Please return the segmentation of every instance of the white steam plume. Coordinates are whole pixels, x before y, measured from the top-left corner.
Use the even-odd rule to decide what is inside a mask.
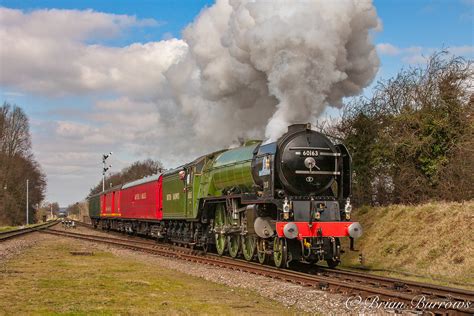
[[[344,97],[356,95],[373,80],[380,63],[368,31],[377,28],[379,23],[375,9],[370,1],[350,0],[326,1],[254,1],[222,0],[204,11],[184,32],[184,39],[190,47],[187,56],[167,71],[166,76],[176,101],[193,126],[197,137],[212,138],[218,144],[239,137],[262,137],[264,132],[267,139],[276,140],[286,129],[289,124],[310,121],[319,116],[327,105],[339,107]]]

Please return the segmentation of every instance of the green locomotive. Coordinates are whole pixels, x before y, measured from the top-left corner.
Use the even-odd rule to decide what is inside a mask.
[[[232,257],[242,256],[247,260],[252,260],[256,257],[262,264],[272,258],[276,267],[286,267],[292,262],[299,261],[314,262],[325,260],[331,268],[339,264],[341,249],[339,238],[348,237],[352,241],[363,233],[359,223],[351,221],[350,191],[351,187],[351,158],[345,146],[341,144],[334,145],[324,134],[311,130],[310,124],[295,124],[276,142],[265,144],[260,141],[250,141],[237,148],[218,151],[201,157],[189,163],[150,178],[143,179],[117,187],[89,198],[90,216],[95,226],[127,232],[152,236],[169,242],[207,249],[211,245],[221,256],[227,253]]]

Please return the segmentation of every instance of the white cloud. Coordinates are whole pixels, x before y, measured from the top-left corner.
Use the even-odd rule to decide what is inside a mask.
[[[381,43],[376,45],[377,50],[379,54],[390,55],[397,55],[401,53],[400,49],[393,45],[389,43]]]
[[[402,58],[402,60],[404,63],[413,65],[418,64],[424,64],[427,62],[428,58],[428,56],[426,56],[418,54],[412,54],[414,55],[409,55],[407,56]]]
[[[102,153],[111,151],[115,153],[109,161],[113,166],[112,171],[118,171],[134,160],[151,157],[155,159],[160,159],[160,149],[153,147],[154,139],[158,139],[157,126],[160,120],[160,116],[154,103],[134,101],[124,97],[106,101],[99,101],[91,107],[80,121],[66,120],[49,121],[51,120],[33,120],[33,142],[36,155],[48,177],[48,198],[53,200],[66,201],[80,200],[86,196],[89,188],[95,185],[100,179],[101,165],[100,161]],[[153,155],[146,155],[152,151]],[[60,196],[66,193],[66,197]]]
[[[159,86],[164,79],[163,74],[172,64],[176,63],[187,50],[187,44],[178,39],[143,44],[137,43],[120,48],[86,44],[92,40],[117,37],[126,29],[133,27],[154,26],[159,23],[151,19],[140,20],[132,16],[108,14],[91,11],[63,10],[40,10],[27,13],[17,10],[0,8],[0,39],[2,46],[0,53],[1,74],[0,85],[15,87],[23,91],[54,95],[60,95],[101,92],[99,93],[115,92],[149,98],[160,93]]]
[[[8,97],[22,97],[26,95],[24,94],[19,92],[11,91],[5,91],[7,92],[3,92],[2,94]]]
[[[21,36],[27,34],[32,37],[45,39],[54,38],[60,40],[69,40],[78,41],[88,39],[100,39],[117,37],[125,29],[133,27],[142,27],[157,26],[161,24],[157,21],[152,19],[145,19],[139,20],[134,16],[110,14],[106,13],[96,12],[92,10],[64,10],[54,9],[36,10],[28,13],[18,10],[0,7],[0,19],[2,27],[14,35]]]
[[[449,50],[452,54],[459,55],[473,55],[474,53],[474,46],[465,45],[463,46],[457,46],[449,48]]]
[[[459,56],[468,57],[472,57],[474,54],[474,46],[470,45],[457,46],[453,46],[444,48],[438,48],[417,46],[413,46],[402,48],[389,43],[380,43],[376,46],[379,54],[384,55],[395,56],[399,56],[404,63],[411,64],[421,64],[426,63],[430,55],[434,54],[433,53],[442,49],[446,49],[450,54]]]

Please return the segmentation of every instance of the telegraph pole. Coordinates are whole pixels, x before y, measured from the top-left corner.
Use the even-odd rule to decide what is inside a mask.
[[[103,173],[102,190],[104,193],[105,189],[105,175],[108,170],[113,166],[111,165],[110,164],[107,168],[106,166],[106,162],[107,158],[108,158],[114,153],[110,152],[109,154],[103,154],[102,160],[103,166],[103,170],[102,175]]]
[[[26,225],[30,224],[29,223],[29,181],[27,178],[26,183]]]

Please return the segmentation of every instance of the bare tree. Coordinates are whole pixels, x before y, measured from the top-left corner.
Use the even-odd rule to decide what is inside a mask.
[[[0,223],[7,224],[20,224],[25,222],[26,216],[25,212],[26,206],[26,179],[29,179],[29,204],[30,214],[29,218],[34,219],[34,214],[36,210],[34,206],[39,204],[44,197],[44,191],[46,186],[45,177],[39,165],[36,161],[31,153],[31,141],[28,118],[21,108],[4,103],[0,110]]]
[[[136,180],[148,176],[162,172],[163,168],[163,164],[159,161],[155,161],[151,159],[146,159],[148,160],[134,162],[131,166],[125,168],[120,171],[113,174],[107,178],[107,183],[112,183],[113,185],[117,185]],[[92,188],[90,194],[94,194],[100,192],[102,189],[102,181]]]
[[[0,116],[2,117],[0,120],[0,151],[10,157],[17,155],[27,156],[31,148],[31,138],[29,130],[29,123],[26,115],[20,107],[12,106],[5,102],[0,110]]]

